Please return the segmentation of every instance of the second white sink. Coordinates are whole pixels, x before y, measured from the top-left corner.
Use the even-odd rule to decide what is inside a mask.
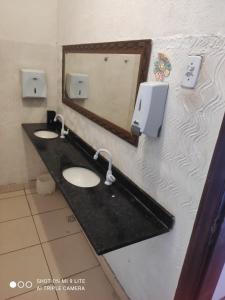
[[[40,131],[36,131],[35,130],[34,135],[40,138],[47,139],[53,139],[58,137],[58,134],[55,132],[47,130],[38,130]]]
[[[93,187],[99,184],[100,180],[99,176],[97,175],[92,171],[86,168],[80,167],[70,167],[72,168],[65,169],[63,172],[63,177],[70,183],[76,186],[83,187]]]

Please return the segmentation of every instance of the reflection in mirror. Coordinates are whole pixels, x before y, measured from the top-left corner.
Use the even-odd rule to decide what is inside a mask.
[[[66,94],[70,98],[75,98],[73,101],[77,104],[90,111],[97,114],[124,129],[130,131],[131,121],[135,103],[137,82],[139,69],[140,58],[140,54],[107,54],[85,53],[68,53],[65,58]],[[70,92],[71,87],[75,91],[79,91],[73,95]],[[74,74],[75,81],[70,80],[71,76],[70,74]],[[76,77],[78,78],[77,83],[77,90],[75,83]]]
[[[133,144],[137,145],[138,138],[131,133],[131,122],[136,100],[137,90],[141,82],[146,81],[150,56],[151,44],[151,40],[143,40],[139,41],[118,42],[67,46],[63,46],[63,103],[76,110],[97,123]]]

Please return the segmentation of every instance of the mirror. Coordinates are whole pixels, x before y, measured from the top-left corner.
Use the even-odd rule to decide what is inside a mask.
[[[151,40],[141,40],[137,41],[115,42],[106,43],[77,45],[63,46],[63,72],[62,76],[63,80],[62,87],[62,102],[122,138],[134,145],[138,144],[138,138],[132,134],[130,129],[138,88],[140,83],[147,80],[148,69],[149,65],[151,46]]]

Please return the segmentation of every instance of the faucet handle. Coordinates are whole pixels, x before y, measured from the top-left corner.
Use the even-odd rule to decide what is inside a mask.
[[[62,135],[68,135],[69,133],[69,129],[65,130],[64,128],[62,131]]]
[[[110,174],[109,176],[108,174],[108,178],[112,183],[116,181],[116,177],[115,179],[114,175]]]
[[[67,135],[69,134],[69,129],[65,130],[64,129],[64,134]]]
[[[94,160],[97,160],[98,158],[98,153],[96,152],[93,157]]]
[[[106,176],[105,184],[108,185],[110,185],[115,182],[116,178],[115,178],[110,170],[108,170]]]
[[[60,138],[64,138],[63,139],[66,137],[64,136],[69,134],[69,129],[65,130],[64,130],[62,127],[61,132]]]

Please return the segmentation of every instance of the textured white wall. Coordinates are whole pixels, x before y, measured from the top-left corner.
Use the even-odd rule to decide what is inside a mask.
[[[31,0],[0,0],[0,39],[3,39],[23,42],[28,43],[28,42],[38,44],[56,44],[57,36],[58,18],[57,20],[58,8],[58,0],[37,0],[39,1]]]
[[[56,47],[57,27],[57,0],[43,0],[39,1],[31,0],[22,0],[18,1],[10,0],[0,0],[0,166],[1,170],[0,179],[0,185],[15,183],[24,183],[29,179],[33,179],[45,169],[39,157],[21,128],[21,123],[26,122],[38,122],[45,121],[46,111],[47,108],[56,108],[57,104],[57,51]],[[48,82],[48,96],[47,100],[22,100],[21,95],[20,78],[19,70],[22,68],[34,68],[46,70]]]
[[[215,2],[211,0],[193,1],[115,1],[109,2],[101,0],[89,1],[59,0],[59,39],[61,44],[66,44],[149,38],[153,38],[153,51],[149,76],[149,80],[154,80],[153,74],[153,62],[159,52],[163,52],[170,58],[172,65],[172,72],[168,80],[170,87],[163,128],[160,139],[154,140],[141,136],[138,148],[134,147],[62,104],[60,109],[65,116],[67,125],[85,140],[96,148],[105,146],[112,152],[115,165],[155,199],[176,216],[176,223],[174,229],[169,233],[110,253],[105,256],[129,296],[133,300],[172,300],[174,295],[193,225],[210,162],[224,112],[225,106],[225,88],[223,83],[225,76],[225,31],[223,13],[225,9],[225,2],[220,0]],[[186,59],[189,54],[202,54],[204,59],[199,81],[196,90],[186,90],[181,88],[180,84],[184,71]]]
[[[109,1],[101,0],[59,0],[59,20],[60,24],[59,29],[59,39],[62,44],[111,41],[132,39],[149,38],[155,38],[174,35],[175,34],[212,34],[225,32],[225,20],[223,12],[225,11],[225,2],[222,0],[199,0],[196,4],[196,0],[172,0],[168,1],[160,0],[113,0]]]

